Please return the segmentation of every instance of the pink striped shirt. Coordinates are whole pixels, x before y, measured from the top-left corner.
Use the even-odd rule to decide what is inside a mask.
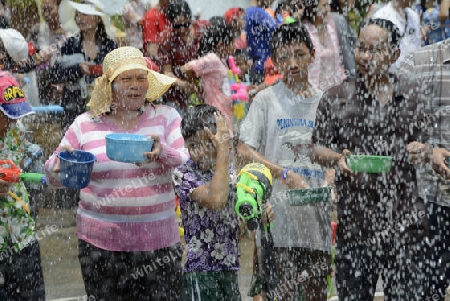
[[[181,118],[175,109],[162,105],[153,106],[148,105],[141,116],[137,125],[127,133],[144,135],[159,134],[163,149],[159,160],[139,167],[135,164],[125,163],[110,160],[106,154],[105,136],[110,133],[124,132],[106,116],[102,116],[99,121],[93,121],[88,112],[77,117],[66,133],[55,153],[56,154],[62,145],[70,145],[75,149],[79,149],[93,153],[97,159],[91,175],[91,181],[87,187],[81,190],[79,206],[77,214],[77,237],[102,249],[114,251],[151,251],[167,247],[179,242],[180,238],[175,213],[174,191],[172,184],[172,170],[187,161],[189,157],[180,129]],[[59,179],[59,175],[52,172],[56,157],[52,155],[46,163],[45,168],[48,181],[52,186],[62,187]]]

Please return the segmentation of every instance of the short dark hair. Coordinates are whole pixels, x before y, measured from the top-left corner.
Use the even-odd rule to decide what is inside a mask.
[[[192,19],[192,12],[187,2],[183,0],[175,0],[171,1],[167,9],[167,15],[168,19],[172,22],[174,22],[175,18],[180,15],[184,15],[185,16],[190,20]]]
[[[317,14],[319,2],[319,0],[308,0],[306,4],[305,2],[303,6],[304,8],[304,10],[301,18],[303,22],[304,21],[308,21],[313,24]]]
[[[337,12],[341,14],[343,13],[343,9],[339,0],[331,0],[330,4],[330,8],[332,12]]]
[[[398,49],[400,46],[400,41],[401,37],[400,32],[397,26],[391,21],[386,19],[375,18],[373,19],[369,19],[361,26],[360,31],[361,32],[363,28],[364,28],[370,25],[375,25],[387,31],[388,35],[388,41],[390,46],[394,49]]]
[[[224,17],[216,17],[215,21],[213,25],[209,26],[203,34],[201,39],[199,45],[198,55],[201,57],[209,52],[216,52],[217,47],[221,41],[228,45],[234,42],[234,31],[232,27],[226,23]]]
[[[291,14],[293,13],[296,5],[299,7],[297,8],[302,8],[304,7],[303,0],[279,0],[278,5],[275,12],[277,13],[275,14],[283,14],[284,11],[286,11]]]
[[[209,20],[209,21],[211,25],[209,26],[214,26],[219,22],[221,22],[221,20],[225,20],[226,19],[222,16],[212,16]]]
[[[289,24],[284,24],[280,26],[274,31],[270,41],[270,47],[272,58],[275,53],[277,48],[285,46],[294,42],[303,43],[307,46],[311,53],[314,48],[311,38],[308,31],[302,23],[297,21]]]
[[[236,58],[242,58],[242,59],[247,61],[250,60],[250,56],[249,51],[247,47],[239,49],[235,49],[233,56]]]
[[[220,114],[220,110],[210,105],[206,104],[201,104],[188,108],[182,120],[181,125],[181,134],[185,140],[189,138],[194,136],[197,132],[202,131],[206,127],[214,133],[216,132],[216,123],[214,113]]]

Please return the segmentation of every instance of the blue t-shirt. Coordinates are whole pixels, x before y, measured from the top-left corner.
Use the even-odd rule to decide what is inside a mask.
[[[264,8],[256,7],[250,7],[246,10],[245,17],[245,29],[247,37],[247,42],[249,50],[249,54],[254,63],[253,67],[256,72],[260,74],[264,74],[264,63],[270,55],[270,39],[273,32],[279,24],[279,21],[271,17]]]
[[[438,19],[439,7],[436,7],[425,10],[422,16],[422,22],[425,24],[430,26],[432,30],[428,34],[428,39],[427,44],[433,44],[441,41],[446,39],[450,37],[450,20],[448,19],[442,24]]]
[[[445,20],[443,25],[438,19],[439,10],[440,10],[438,5],[428,9],[424,9],[420,4],[415,6],[415,9],[421,18],[422,25],[426,25],[430,27],[430,31],[429,32],[426,40],[424,45],[430,45],[441,41],[446,39],[450,37],[450,19]]]

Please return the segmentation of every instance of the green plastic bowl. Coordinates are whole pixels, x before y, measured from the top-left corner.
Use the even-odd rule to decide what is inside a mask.
[[[331,187],[320,187],[318,188],[299,189],[291,190],[287,190],[287,194],[290,206],[300,206],[313,204],[324,203],[329,203],[331,200]]]
[[[355,172],[368,173],[384,173],[389,171],[392,165],[392,156],[381,156],[359,155],[352,155],[347,158],[347,164],[350,169]]]

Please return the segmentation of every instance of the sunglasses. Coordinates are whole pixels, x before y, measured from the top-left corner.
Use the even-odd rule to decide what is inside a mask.
[[[190,26],[192,24],[189,22],[185,22],[187,23],[176,24],[172,24],[172,26],[174,29],[178,29],[184,27],[186,28]]]

